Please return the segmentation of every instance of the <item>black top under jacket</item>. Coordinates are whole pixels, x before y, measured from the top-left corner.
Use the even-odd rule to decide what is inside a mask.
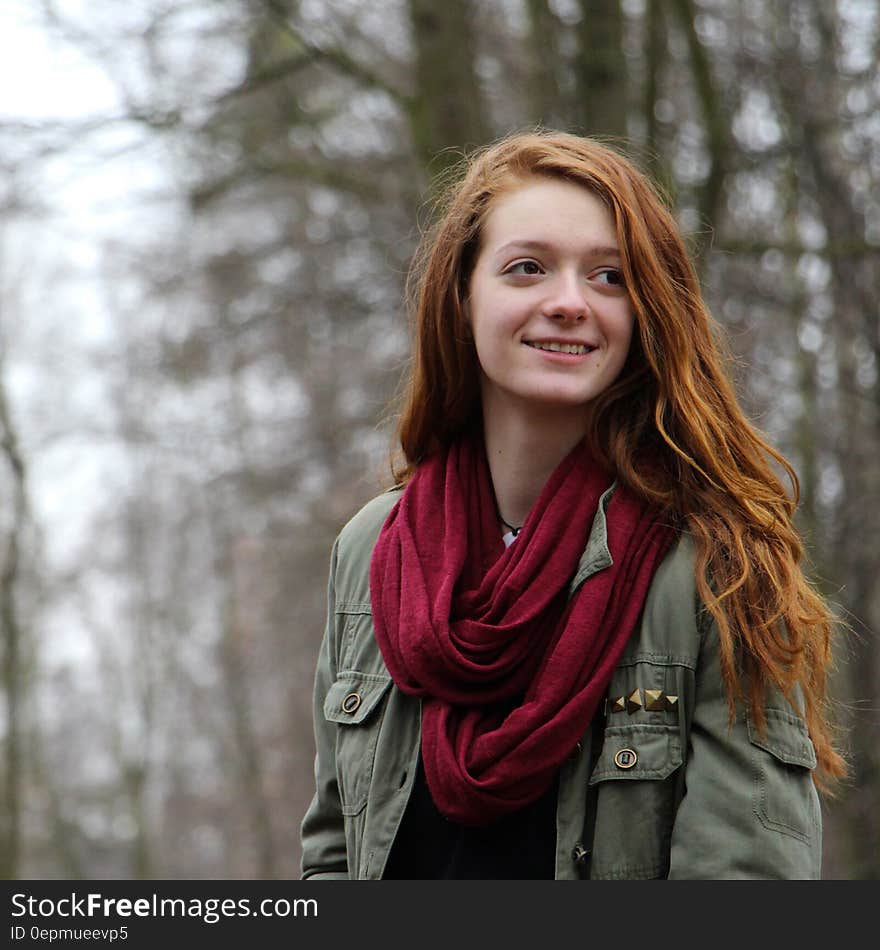
[[[513,813],[482,827],[463,826],[446,819],[436,807],[428,788],[421,759],[413,789],[383,873],[383,879],[553,879],[555,875],[557,781],[536,801]]]

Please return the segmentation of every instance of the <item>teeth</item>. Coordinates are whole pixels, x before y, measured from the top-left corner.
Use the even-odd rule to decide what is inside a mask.
[[[546,343],[532,342],[528,342],[527,345],[539,349],[548,351],[582,355],[592,351],[593,347],[577,344],[564,344],[553,342]]]

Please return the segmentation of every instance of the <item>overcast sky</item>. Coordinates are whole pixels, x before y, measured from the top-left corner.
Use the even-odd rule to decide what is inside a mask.
[[[69,44],[49,34],[44,25],[39,3],[29,0],[4,0],[0,6],[0,86],[4,91],[0,100],[0,120],[12,118],[25,119],[65,118],[112,111],[118,105],[114,89],[102,70]],[[67,1],[58,4],[59,8],[74,12],[82,10],[84,3]]]
[[[100,375],[93,370],[97,348],[112,343],[113,327],[98,281],[101,238],[118,225],[119,216],[106,210],[125,189],[123,168],[96,161],[92,150],[106,145],[98,136],[59,158],[26,162],[13,176],[24,200],[40,204],[38,214],[6,215],[0,223],[0,332],[4,375],[15,424],[25,455],[32,512],[43,542],[41,569],[61,572],[88,549],[91,520],[105,498],[124,456],[111,444],[87,437],[84,429],[103,425],[106,394]],[[29,133],[9,134],[8,127],[44,125],[119,112],[115,88],[101,68],[47,28],[35,0],[1,0],[0,9],[0,126],[7,126],[5,141],[23,145]],[[60,664],[80,654],[74,618],[60,605],[56,615],[43,618],[54,647],[48,653]],[[83,4],[65,1],[58,7],[82,13]],[[3,157],[7,163],[21,160],[14,151]]]

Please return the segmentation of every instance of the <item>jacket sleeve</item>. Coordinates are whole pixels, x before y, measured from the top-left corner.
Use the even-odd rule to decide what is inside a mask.
[[[336,637],[335,580],[338,551],[338,539],[332,550],[328,595],[327,619],[316,670],[313,698],[313,716],[316,751],[315,764],[315,794],[301,824],[302,859],[302,879],[345,879],[349,877],[344,821],[341,811],[335,760],[336,726],[324,717],[324,701],[328,690],[336,678],[337,662]]]
[[[759,733],[745,711],[738,710],[735,722],[730,723],[728,704],[721,673],[718,630],[713,621],[703,636],[694,682],[694,694],[683,795],[674,824],[671,844],[670,879],[819,879],[821,856],[821,812],[811,773],[816,764],[815,753],[802,720],[780,693],[769,693],[766,707],[767,729]]]

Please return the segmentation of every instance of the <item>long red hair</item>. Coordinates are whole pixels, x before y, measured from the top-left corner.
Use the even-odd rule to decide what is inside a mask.
[[[405,483],[421,460],[458,437],[480,417],[479,368],[464,309],[484,221],[497,197],[536,175],[553,177],[583,185],[603,201],[615,222],[623,272],[637,327],[627,362],[617,381],[588,407],[593,452],[632,491],[674,515],[695,540],[697,591],[719,627],[722,669],[733,718],[737,701],[744,699],[759,728],[763,728],[765,691],[772,683],[793,701],[800,685],[805,721],[818,756],[817,784],[824,789],[847,772],[844,760],[835,748],[828,713],[826,674],[830,664],[834,616],[802,571],[803,543],[792,521],[799,494],[798,479],[790,463],[763,438],[744,415],[725,367],[724,351],[676,221],[649,179],[620,152],[590,139],[565,133],[540,131],[511,135],[472,154],[440,196],[436,223],[419,244],[406,288],[415,334],[411,364],[404,382],[398,428],[400,451],[391,463],[396,482]],[[774,461],[790,481],[790,493],[773,469]]]

